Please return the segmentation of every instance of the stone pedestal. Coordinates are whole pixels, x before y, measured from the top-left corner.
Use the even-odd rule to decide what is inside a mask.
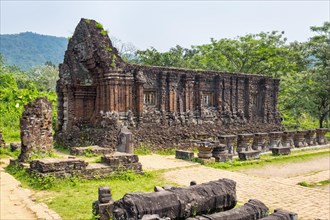
[[[176,153],[175,158],[179,159],[190,160],[194,158],[194,153],[190,151],[178,150],[176,150]]]
[[[232,154],[236,153],[234,151],[234,147],[237,137],[236,139],[236,135],[222,135],[218,136],[218,137],[220,144],[222,144],[226,145],[227,151],[228,149],[228,154]]]
[[[197,148],[199,152],[198,154],[198,158],[206,159],[210,159],[212,157],[212,153],[213,147],[209,141],[197,141],[196,143],[198,147]]]
[[[270,150],[272,150],[272,154],[275,155],[287,155],[291,153],[291,148],[289,147],[274,147]]]
[[[307,133],[307,131],[297,131],[294,136],[294,143],[295,147],[299,148],[307,146],[306,145],[306,141],[305,137]]]
[[[253,136],[253,134],[238,134],[237,137],[237,148],[236,150],[237,152],[248,151],[252,150]]]
[[[225,162],[229,160],[232,160],[232,154],[228,154],[227,146],[224,144],[217,144],[219,145],[215,146],[212,152],[212,156],[214,157],[216,162]]]
[[[260,157],[260,155],[261,151],[249,150],[251,151],[246,151],[238,152],[239,159],[242,160],[246,160],[259,159]]]
[[[265,151],[267,147],[267,145],[268,133],[255,133],[253,138],[253,142],[252,149],[255,150]]]
[[[108,165],[116,170],[122,170],[126,171],[127,170],[131,170],[135,172],[136,173],[143,173],[142,169],[142,165],[139,161],[138,155],[125,153],[116,152],[115,154],[111,155],[105,155],[101,157],[101,162]]]
[[[312,146],[316,145],[316,130],[312,129],[308,130],[305,137],[306,139],[306,143],[308,146]]]
[[[133,140],[133,136],[131,130],[130,132],[126,126],[124,126],[121,130],[118,136],[118,143],[117,150],[120,152],[132,154],[134,153]]]
[[[284,131],[282,137],[282,145],[283,147],[287,147],[294,148],[294,134],[297,132],[295,131]]]
[[[328,131],[328,129],[326,128],[318,128],[320,129],[316,129],[316,140],[319,145],[327,144],[328,142],[325,136],[325,135]]]
[[[114,202],[112,199],[110,188],[106,186],[100,186],[98,190],[98,200],[94,202],[93,201],[92,210],[93,208],[93,213],[95,216],[99,216],[98,220],[107,220],[112,219],[113,204]]]
[[[280,147],[282,146],[281,141],[283,133],[284,132],[270,132],[269,135],[269,149],[272,149],[274,147]]]

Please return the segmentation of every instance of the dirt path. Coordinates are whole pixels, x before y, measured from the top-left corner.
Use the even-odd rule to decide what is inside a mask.
[[[183,185],[189,185],[190,181],[194,180],[201,183],[222,178],[234,179],[237,183],[237,198],[240,203],[244,203],[253,198],[258,199],[265,203],[271,210],[277,208],[283,208],[298,213],[298,218],[304,220],[323,219],[321,220],[330,219],[330,200],[329,191],[323,189],[309,188],[297,185],[300,181],[316,182],[329,179],[330,173],[329,157],[321,157],[301,163],[290,163],[283,166],[276,166],[278,165],[263,167],[262,171],[245,170],[246,173],[234,172],[206,167],[199,165],[194,165],[190,162],[180,161],[180,168],[173,170],[174,156],[159,157],[152,157],[140,156],[143,166],[145,170],[152,169],[171,169],[164,173],[164,177],[168,180]],[[145,167],[145,160],[147,163]]]
[[[33,193],[29,190],[21,187],[20,182],[10,175],[4,171],[3,167],[0,167],[0,206],[1,204],[0,213],[0,220],[34,220],[38,219],[55,220],[59,220],[62,218],[57,214],[51,210],[44,204],[37,203],[33,201]],[[7,160],[6,162],[3,164],[7,164]]]

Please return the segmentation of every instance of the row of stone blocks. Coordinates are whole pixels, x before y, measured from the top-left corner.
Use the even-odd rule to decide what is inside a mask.
[[[141,164],[137,155],[116,152],[115,154],[111,155],[105,155],[101,157],[101,163],[97,164],[90,164],[82,160],[71,158],[73,159],[65,159],[51,158],[34,160],[30,162],[30,170],[44,176],[47,175],[53,175],[56,177],[64,177],[77,176],[85,178],[90,179],[97,177],[105,177],[119,171],[123,171],[132,170],[137,173],[143,173]]]
[[[236,192],[236,182],[228,179],[219,179],[219,180],[197,185],[194,181],[189,187],[155,187],[155,192],[149,193],[131,193],[127,194],[121,199],[114,201],[112,199],[110,188],[103,186],[98,189],[98,200],[93,203],[93,213],[98,216],[102,220],[107,220],[111,219],[118,220],[135,220],[139,219],[146,220],[185,219],[194,220],[250,220],[259,219],[278,220],[282,219],[293,220],[297,220],[297,214],[279,209],[272,214],[268,215],[269,208],[259,200],[252,199],[239,208],[233,208],[237,205]]]
[[[225,161],[232,158],[232,155],[235,154],[234,150],[234,146],[237,145],[236,151],[240,159],[244,160],[251,159],[256,159],[260,157],[260,153],[264,151],[271,150],[273,154],[277,155],[280,154],[290,154],[291,150],[290,149],[294,147],[299,147],[312,146],[318,144],[326,144],[327,142],[325,135],[329,129],[315,129],[317,130],[297,131],[271,132],[269,133],[242,134],[234,135],[222,135],[218,136],[218,141],[200,140],[192,142],[199,149],[198,157],[204,159],[208,159],[212,157],[216,158],[216,161]]]

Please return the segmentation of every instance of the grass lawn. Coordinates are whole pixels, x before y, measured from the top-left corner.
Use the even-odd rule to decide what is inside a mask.
[[[126,193],[133,192],[152,192],[155,185],[161,186],[166,185],[177,185],[166,181],[162,177],[161,172],[147,172],[142,175],[135,174],[131,172],[124,172],[105,179],[84,180],[76,178],[59,179],[51,178],[42,178],[35,176],[30,176],[27,171],[16,167],[11,166],[6,168],[6,171],[11,174],[22,183],[22,187],[31,188],[35,191],[37,202],[43,202],[60,215],[64,220],[81,219],[92,219],[92,202],[98,199],[98,187],[103,186],[109,186],[112,192],[113,199],[117,200],[123,197]]]

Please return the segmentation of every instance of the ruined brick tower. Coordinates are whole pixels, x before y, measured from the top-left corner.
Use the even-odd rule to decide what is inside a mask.
[[[109,147],[115,145],[117,133],[121,126],[125,124],[132,130],[136,142],[147,142],[156,147],[172,146],[188,139],[195,138],[199,135],[215,135],[227,133],[250,132],[266,132],[280,130],[281,124],[277,106],[279,80],[268,77],[257,75],[160,67],[146,66],[126,63],[121,59],[102,26],[95,21],[86,19],[81,19],[68,45],[63,64],[60,65],[60,78],[57,83],[58,105],[58,129],[55,137],[58,143],[72,146],[96,144]]]

